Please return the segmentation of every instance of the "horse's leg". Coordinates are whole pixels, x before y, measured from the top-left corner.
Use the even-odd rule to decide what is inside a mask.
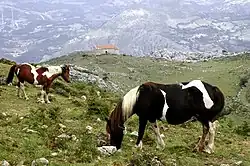
[[[205,148],[204,151],[210,154],[214,152],[214,140],[215,136],[216,128],[218,124],[218,121],[215,121],[212,123],[213,122],[209,122],[209,137],[208,144]]]
[[[20,81],[18,81],[17,86],[17,95],[20,99],[21,98],[20,93]]]
[[[43,103],[45,103],[44,98],[45,93],[44,88],[46,86],[43,86],[41,90],[40,102]]]
[[[49,89],[50,85],[47,85],[46,88],[45,98],[45,102],[49,104],[50,102],[48,97]]]
[[[20,82],[20,86],[26,100],[30,100],[29,99],[26,94],[25,89],[24,82]]]
[[[209,130],[209,125],[207,124],[202,124],[203,126],[203,134],[201,138],[196,146],[194,150],[196,150],[200,152],[204,150],[205,144],[205,140]]]
[[[138,136],[136,144],[136,147],[140,148],[141,150],[142,148],[142,140],[145,130],[147,122],[147,120],[140,118],[139,119],[139,129]]]
[[[159,128],[157,124],[157,122],[156,120],[153,124],[152,122],[152,126],[157,139],[157,148],[161,148],[159,147],[164,148],[165,146],[165,144],[160,134],[160,132]]]

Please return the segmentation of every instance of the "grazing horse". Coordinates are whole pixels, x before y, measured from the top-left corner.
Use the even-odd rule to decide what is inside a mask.
[[[209,84],[200,80],[193,80],[189,82],[184,82],[177,84],[165,84],[167,85],[151,82],[147,82],[130,90],[120,101],[107,119],[106,130],[112,146],[116,146],[116,148],[120,150],[124,134],[124,124],[126,120],[135,114],[139,117],[139,131],[136,146],[142,148],[142,140],[147,122],[149,121],[152,125],[156,137],[157,147],[165,148],[165,144],[162,138],[161,139],[159,128],[157,124],[157,120],[169,122],[167,124],[175,125],[182,124],[195,118],[200,121],[203,127],[203,134],[194,150],[200,151],[204,151],[211,154],[214,150],[214,145],[215,129],[217,125],[217,119],[224,106],[224,96],[218,87]],[[205,145],[205,140],[208,134],[208,146]]]
[[[70,82],[69,77],[69,70],[70,70],[68,65],[54,66],[43,67],[39,67],[37,68],[32,65],[27,63],[22,63],[24,64],[20,64],[14,65],[10,68],[8,76],[6,81],[8,85],[11,85],[14,77],[15,73],[18,79],[18,91],[17,96],[20,97],[20,91],[21,89],[23,93],[26,100],[28,100],[28,98],[25,92],[24,86],[24,82],[26,81],[30,84],[36,85],[40,85],[42,86],[40,102],[45,103],[43,102],[50,103],[49,99],[48,98],[49,89],[51,85],[52,82],[59,76],[61,76],[65,81],[69,83]]]

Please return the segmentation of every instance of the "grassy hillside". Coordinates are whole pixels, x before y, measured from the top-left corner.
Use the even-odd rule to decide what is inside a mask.
[[[148,81],[155,81],[165,83],[170,83],[189,80],[192,79],[201,79],[205,81],[209,81],[210,83],[218,85],[223,91],[229,95],[235,95],[238,90],[236,85],[242,74],[247,71],[249,66],[250,62],[249,54],[240,58],[229,58],[222,60],[213,60],[205,62],[198,63],[178,62],[173,62],[157,59],[140,57],[124,56],[109,55],[93,56],[89,56],[84,54],[78,53],[71,56],[66,56],[50,61],[50,64],[55,64],[70,63],[86,67],[94,71],[97,71],[100,76],[107,75],[109,79],[120,85],[123,89],[127,90],[143,82]]]
[[[48,105],[37,103],[37,99],[40,89],[27,84],[26,91],[31,100],[18,99],[16,95],[16,87],[3,85],[0,86],[0,139],[0,160],[6,159],[11,165],[30,165],[33,160],[39,158],[44,157],[49,160],[50,165],[113,165],[117,166],[128,165],[184,165],[188,166],[217,165],[225,164],[234,165],[241,163],[241,165],[250,165],[250,141],[249,136],[250,132],[249,121],[249,114],[248,99],[246,93],[250,89],[247,82],[244,84],[242,92],[240,96],[241,100],[234,98],[241,89],[240,79],[246,78],[249,70],[250,59],[248,55],[240,56],[237,58],[228,58],[196,63],[171,62],[146,58],[136,58],[128,56],[116,56],[112,55],[96,56],[87,56],[79,54],[56,59],[48,62],[52,64],[70,63],[96,70],[100,76],[106,73],[109,79],[113,81],[126,91],[132,87],[146,81],[155,81],[165,83],[171,83],[179,81],[185,81],[199,78],[214,84],[218,85],[227,97],[231,97],[227,99],[227,110],[233,111],[230,115],[220,119],[220,126],[217,133],[215,145],[216,149],[214,154],[210,155],[202,153],[193,153],[192,149],[201,134],[202,130],[200,123],[190,123],[185,125],[173,126],[164,123],[160,123],[161,131],[165,136],[164,140],[166,144],[166,148],[161,151],[156,149],[155,137],[149,125],[143,141],[143,151],[141,152],[134,148],[136,137],[128,134],[124,138],[123,147],[122,152],[118,152],[110,156],[102,156],[95,147],[105,144],[105,123],[104,118],[112,109],[119,98],[122,94],[107,92],[98,88],[95,86],[77,82],[67,84],[58,79],[51,90],[52,98],[52,103]],[[133,117],[126,124],[128,132],[137,131],[137,117]],[[0,76],[6,77],[10,66],[9,64],[0,63]],[[90,132],[86,127],[88,126],[94,127]],[[88,98],[85,102],[82,96],[83,94]],[[66,134],[66,138],[60,138],[61,134]],[[100,90],[100,95],[96,92]]]

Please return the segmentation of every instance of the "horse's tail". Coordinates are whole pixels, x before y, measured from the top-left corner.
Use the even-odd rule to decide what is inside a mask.
[[[215,102],[213,107],[212,108],[215,112],[216,116],[212,119],[215,120],[224,115],[224,111],[223,111],[225,104],[225,99],[224,95],[221,90],[217,87],[214,87],[214,91],[215,91],[214,93],[215,99],[214,103]]]
[[[139,86],[136,87],[132,89],[128,92],[126,94],[123,98],[122,103],[122,109],[124,120],[125,121],[132,115],[133,115],[134,112],[133,111],[134,106],[136,103],[140,92],[139,90]]]
[[[8,76],[6,80],[7,85],[8,84],[11,84],[13,80],[15,72],[15,70],[17,66],[16,64],[12,66],[9,71]]]

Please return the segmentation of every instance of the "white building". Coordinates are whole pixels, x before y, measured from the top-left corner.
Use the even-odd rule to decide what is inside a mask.
[[[95,46],[95,50],[94,50],[97,55],[104,54],[119,54],[119,50],[115,45],[111,45],[111,44],[109,45],[97,45]]]

